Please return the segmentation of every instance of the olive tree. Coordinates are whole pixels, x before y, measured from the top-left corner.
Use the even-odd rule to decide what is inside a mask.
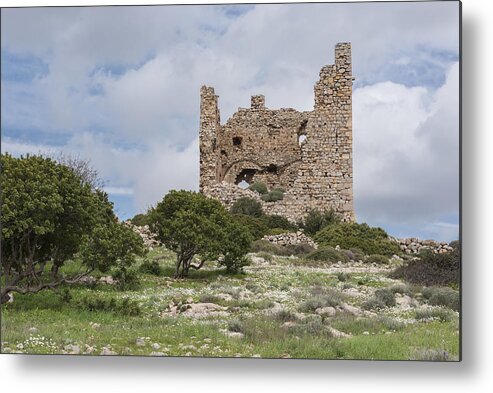
[[[176,253],[175,277],[187,277],[190,268],[200,269],[206,261],[217,260],[231,271],[238,270],[245,262],[244,257],[248,251],[251,243],[251,238],[248,232],[241,227],[227,210],[216,200],[207,197],[199,193],[187,191],[178,191],[172,190],[148,214],[151,227],[163,244]],[[193,259],[196,255],[199,259],[198,263],[194,264]]]
[[[42,156],[29,156],[16,158],[4,153],[1,157],[1,176],[0,174],[2,210],[1,255],[2,285],[0,295],[0,301],[5,303],[11,292],[28,293],[35,293],[48,288],[54,289],[61,284],[77,282],[84,276],[96,269],[103,270],[121,263],[127,264],[135,255],[143,252],[141,239],[129,229],[120,224],[113,212],[113,207],[106,194],[101,190],[93,189],[90,183],[82,179],[73,169]],[[59,276],[58,271],[64,264],[78,257],[83,268],[75,274]],[[51,266],[50,275],[45,272],[47,266]]]

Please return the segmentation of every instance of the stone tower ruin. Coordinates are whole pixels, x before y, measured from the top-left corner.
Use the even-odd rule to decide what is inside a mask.
[[[206,195],[218,199],[229,208],[238,198],[246,196],[261,201],[265,213],[283,215],[293,222],[304,217],[309,209],[315,208],[321,210],[334,209],[346,221],[354,221],[353,198],[352,130],[352,92],[351,43],[338,43],[335,48],[335,63],[321,68],[319,81],[314,86],[314,110],[301,113],[291,108],[270,109],[265,106],[264,95],[251,96],[251,108],[240,108],[225,124],[221,124],[217,96],[212,87],[202,86],[201,91],[200,116],[200,191]],[[239,184],[245,182],[251,185],[258,181],[264,182],[269,189],[280,188],[285,190],[283,199],[275,202],[263,202],[258,193],[247,189],[240,188]]]

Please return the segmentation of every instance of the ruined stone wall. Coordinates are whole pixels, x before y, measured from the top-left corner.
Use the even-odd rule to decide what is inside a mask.
[[[280,187],[285,189],[284,199],[274,202],[263,202],[264,211],[271,214],[280,214],[293,221],[303,217],[311,207],[323,210],[332,208],[343,216],[346,221],[354,220],[353,201],[352,148],[352,93],[351,48],[349,42],[335,45],[335,64],[324,66],[320,72],[320,78],[314,87],[315,99],[314,110],[309,112],[299,112],[293,109],[270,109],[265,106],[265,98],[261,95],[251,96],[251,108],[240,108],[224,125],[220,124],[218,100],[213,88],[203,86],[201,91],[200,142],[200,190],[205,194],[218,199],[229,206],[235,200],[231,195],[241,196],[245,194],[236,185],[243,181],[252,184],[257,181],[262,181],[271,189]]]

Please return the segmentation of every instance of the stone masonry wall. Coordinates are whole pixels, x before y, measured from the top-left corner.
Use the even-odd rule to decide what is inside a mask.
[[[448,243],[444,242],[439,242],[432,240],[424,240],[416,238],[407,238],[399,239],[392,237],[388,237],[393,241],[397,242],[401,250],[407,254],[417,254],[422,251],[426,249],[430,250],[434,253],[444,253],[449,252],[454,250]]]
[[[320,78],[314,88],[314,111],[300,112],[290,108],[270,109],[265,106],[265,97],[261,95],[251,96],[251,108],[241,108],[221,126],[217,95],[212,87],[202,86],[201,91],[200,122],[200,191],[207,195],[218,199],[229,206],[238,198],[247,194],[258,199],[258,194],[241,188],[237,185],[245,180],[249,185],[259,180],[265,183],[269,189],[280,187],[286,190],[283,199],[275,202],[262,202],[265,213],[282,215],[293,221],[300,219],[312,208],[323,210],[332,208],[342,216],[345,221],[354,221],[353,198],[352,138],[352,90],[351,43],[338,43],[335,49],[335,61],[333,65],[325,65],[320,72]]]

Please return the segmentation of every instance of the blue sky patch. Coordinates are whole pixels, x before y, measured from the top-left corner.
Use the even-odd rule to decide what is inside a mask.
[[[375,70],[370,74],[361,75],[356,64],[354,74],[356,78],[353,88],[357,88],[385,81],[389,81],[407,86],[407,87],[424,86],[435,89],[443,85],[445,81],[446,74],[451,64],[457,62],[459,58],[457,53],[452,51],[447,51],[434,48],[420,46],[411,51],[394,53],[391,60],[387,63],[385,67]]]
[[[1,51],[1,79],[5,82],[26,83],[26,84],[31,82],[36,78],[41,78],[49,74],[49,65],[40,58],[30,54],[21,55],[12,53],[3,49]]]
[[[221,9],[224,13],[224,14],[230,18],[236,18],[247,13],[255,8],[255,6],[253,5],[246,4],[242,5],[226,5],[221,7]]]

